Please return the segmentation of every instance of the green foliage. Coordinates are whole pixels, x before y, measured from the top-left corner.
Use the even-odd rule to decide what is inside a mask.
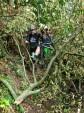
[[[30,10],[28,6],[24,7],[26,8],[21,9],[19,14],[18,15],[14,17],[14,19],[9,21],[7,25],[6,32],[8,33],[12,32],[10,33],[14,33],[17,32],[18,34],[22,33],[27,30],[28,30],[28,26],[30,26],[30,23],[35,20],[35,15],[32,11],[32,6]],[[21,36],[20,35],[20,37],[21,37]]]
[[[2,58],[7,54],[3,51],[5,50],[0,49],[0,58]]]
[[[43,25],[48,25],[51,29],[54,34],[54,38],[57,40],[59,39],[58,43],[55,44],[56,52],[60,51],[60,48],[63,50],[56,60],[53,65],[50,73],[44,84],[47,87],[46,90],[39,95],[35,95],[34,98],[35,96],[34,102],[39,102],[41,103],[46,101],[50,99],[55,101],[48,107],[48,108],[50,113],[56,112],[57,113],[72,113],[77,112],[76,110],[78,107],[78,103],[82,94],[84,94],[83,88],[82,88],[84,84],[83,78],[84,80],[84,68],[83,64],[84,60],[84,35],[82,26],[83,22],[83,14],[84,12],[80,9],[82,8],[81,4],[79,0],[19,0],[19,5],[16,13],[12,16],[9,15],[7,11],[7,6],[8,2],[4,0],[4,1],[1,2],[0,10],[1,8],[0,14],[3,16],[5,15],[10,17],[1,17],[0,18],[0,19],[4,21],[5,25],[1,31],[0,29],[0,34],[12,34],[12,36],[16,36],[17,39],[18,37],[22,40],[23,34],[26,31],[31,24],[36,24],[40,26]],[[17,62],[15,63],[17,64],[13,63],[9,66],[11,67],[14,72],[15,70],[16,75],[21,77],[24,75],[23,70],[22,64],[21,62]],[[75,35],[75,39],[68,43],[64,49],[61,48],[67,41],[67,40],[73,36],[73,33],[75,33],[77,29],[76,30],[77,26],[81,31],[76,37]],[[4,98],[3,96],[0,103],[4,106],[9,106],[9,101],[7,100],[3,100]],[[4,47],[0,45],[0,58],[4,56],[5,56],[4,51]],[[22,81],[23,86],[22,88],[23,90],[25,86],[26,88],[26,84],[24,87],[24,82]],[[12,13],[16,11],[15,7]],[[15,4],[16,4],[16,0],[15,0]],[[19,59],[16,61],[20,61]],[[1,45],[3,45],[2,42]],[[71,108],[75,107],[74,108],[74,109]]]
[[[0,106],[1,108],[5,108],[10,106],[10,103],[8,99],[3,98],[1,99],[0,100]]]
[[[17,61],[15,65],[11,62],[10,64],[9,62],[9,67],[15,72],[17,76],[22,77],[23,77],[24,74],[23,67],[22,65],[21,67],[21,61],[19,61],[20,64],[16,64],[18,63]]]
[[[13,100],[7,88],[0,82],[0,107],[1,113],[10,113],[10,108],[13,102]],[[0,75],[0,76],[4,77],[1,75]]]

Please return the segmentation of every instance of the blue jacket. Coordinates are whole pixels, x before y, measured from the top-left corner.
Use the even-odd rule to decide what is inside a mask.
[[[43,44],[46,46],[50,46],[52,43],[51,37],[47,36],[45,37],[43,37]]]

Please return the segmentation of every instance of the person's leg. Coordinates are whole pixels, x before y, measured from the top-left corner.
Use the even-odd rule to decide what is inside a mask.
[[[44,69],[44,55],[43,46],[41,46],[40,56],[39,63],[42,69],[43,67]]]
[[[37,48],[33,46],[31,49],[31,57],[34,64],[36,60],[36,58],[35,53],[36,49]]]
[[[30,47],[29,52],[31,56],[32,54],[32,47]]]

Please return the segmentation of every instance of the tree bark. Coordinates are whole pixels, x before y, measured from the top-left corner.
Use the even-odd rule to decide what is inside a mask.
[[[30,84],[29,88],[24,91],[23,92],[19,97],[17,97],[16,101],[15,99],[15,104],[17,104],[17,105],[21,103],[23,101],[24,101],[25,98],[31,94],[30,92],[36,87],[43,83],[46,78],[48,75],[53,63],[54,63],[55,59],[61,55],[62,53],[62,51],[65,47],[70,41],[74,40],[74,39],[76,36],[77,35],[80,33],[79,27],[76,32],[77,33],[73,33],[72,36],[70,36],[66,43],[64,43],[62,47],[61,47],[59,51],[56,51],[55,57],[54,55],[53,57],[50,61],[50,63],[49,63],[46,71],[45,74],[40,81],[36,82],[37,83]]]
[[[23,91],[23,93],[15,100],[15,104],[17,104],[17,105],[21,103],[26,97],[37,92],[38,94],[39,90],[40,89],[33,91],[32,92],[33,89],[43,83],[46,77],[47,77],[51,67],[53,63],[54,62],[57,55],[57,53],[51,60],[49,64],[45,74],[43,78],[39,81],[30,85],[30,86],[27,90]]]
[[[11,94],[14,100],[18,97],[17,96],[14,90],[8,81],[2,78],[0,78],[0,81],[7,87]],[[21,113],[25,113],[24,109],[22,105],[20,105],[18,106],[21,111]]]

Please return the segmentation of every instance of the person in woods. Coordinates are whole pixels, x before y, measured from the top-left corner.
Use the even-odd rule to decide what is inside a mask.
[[[33,61],[35,61],[35,59],[38,55],[39,57],[40,51],[40,42],[42,37],[40,33],[39,33],[34,25],[31,25],[31,27],[27,34],[26,41],[25,41],[28,45],[29,43],[29,52]]]

